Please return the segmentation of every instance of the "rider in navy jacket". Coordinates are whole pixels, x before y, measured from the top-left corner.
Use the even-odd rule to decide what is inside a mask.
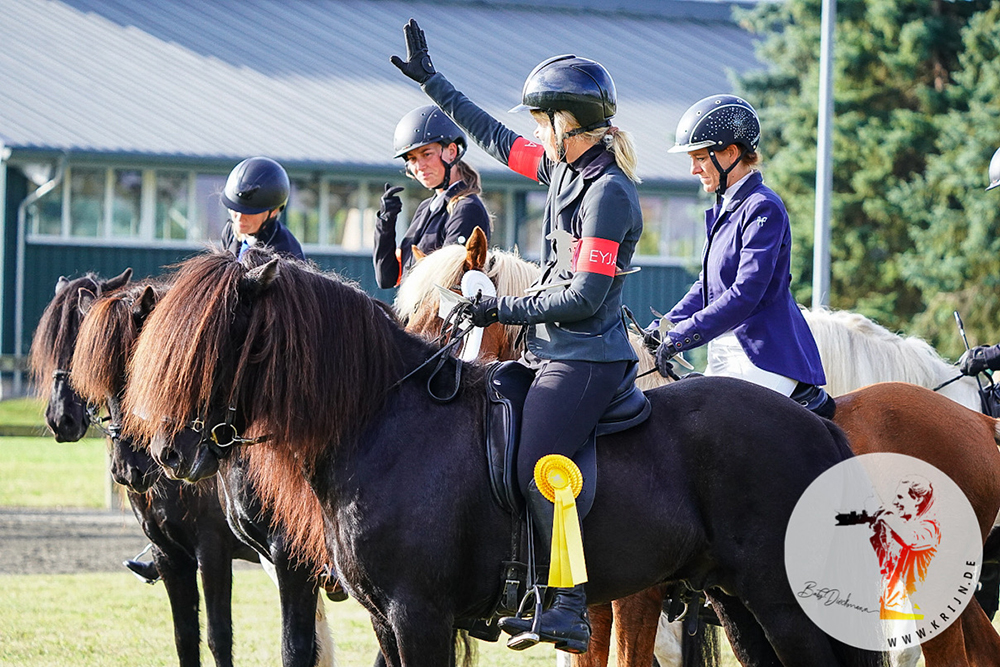
[[[263,244],[278,252],[303,260],[304,254],[296,238],[279,220],[280,213],[286,206],[290,190],[289,179],[283,167],[275,161],[265,157],[254,157],[242,161],[231,171],[221,197],[223,203],[229,211],[230,218],[223,232],[222,239],[224,246],[239,258],[253,245]]]
[[[516,172],[549,186],[543,225],[542,274],[527,296],[483,297],[470,308],[473,325],[486,326],[494,322],[528,324],[528,350],[523,361],[538,368],[525,400],[517,465],[518,480],[541,538],[551,540],[553,504],[541,494],[533,479],[534,464],[545,455],[558,454],[571,458],[584,444],[637,358],[628,340],[621,312],[622,272],[628,266],[642,231],[641,210],[635,185],[634,151],[628,136],[610,125],[617,106],[614,85],[605,67],[594,61],[569,55],[551,58],[540,64],[527,76],[519,109],[529,109],[538,124],[535,143],[516,134],[472,103],[431,66],[422,32],[412,19],[406,28],[407,61],[394,56],[392,62],[411,78],[489,154]],[[513,636],[507,646],[520,650],[540,641],[553,642],[559,650],[578,653],[588,650],[590,631],[583,585],[574,579],[575,587],[556,587],[552,606],[543,612],[535,629],[531,618],[501,618],[500,627]]]
[[[396,218],[402,207],[398,194],[404,188],[386,183],[377,218],[373,259],[378,285],[384,289],[394,287],[411,268],[414,262],[412,248],[416,247],[426,255],[451,243],[465,244],[477,226],[481,228],[489,240],[490,234],[489,214],[478,195],[481,191],[479,174],[473,167],[461,159],[467,147],[467,140],[459,127],[436,106],[428,105],[413,110],[401,119],[394,133],[395,157],[405,160],[407,174],[436,194],[419,204],[398,248],[395,239]]]

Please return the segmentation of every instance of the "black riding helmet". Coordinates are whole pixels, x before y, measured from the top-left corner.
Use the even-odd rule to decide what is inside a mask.
[[[283,167],[272,159],[264,157],[253,157],[240,162],[229,174],[221,199],[226,208],[245,214],[258,214],[266,211],[283,209],[288,200],[290,188],[289,179]]]
[[[729,173],[747,153],[756,151],[761,133],[759,118],[752,105],[736,95],[720,94],[707,97],[695,103],[682,115],[677,127],[674,146],[667,150],[671,153],[687,152],[707,148],[713,163],[720,175],[719,187],[716,192],[719,198],[725,193]],[[741,147],[740,157],[727,169],[723,170],[714,153],[734,144]]]
[[[453,162],[442,161],[445,167],[444,181],[433,189],[445,188],[450,180],[450,171],[452,166],[461,159],[467,148],[467,140],[465,135],[455,122],[448,117],[441,109],[434,105],[427,105],[415,109],[405,115],[396,126],[393,139],[394,157],[405,159],[405,155],[415,149],[437,142],[445,148],[454,142],[459,150]]]
[[[512,113],[524,110],[543,111],[548,114],[552,128],[555,133],[554,113],[561,110],[570,112],[581,126],[557,138],[561,160],[564,156],[563,139],[610,125],[610,120],[616,113],[617,97],[614,83],[608,71],[599,62],[569,54],[550,58],[537,65],[527,77],[522,90],[522,103],[511,109]]]

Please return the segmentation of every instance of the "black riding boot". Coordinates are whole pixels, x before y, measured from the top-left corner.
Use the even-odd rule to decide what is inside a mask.
[[[148,562],[136,560],[125,560],[122,564],[133,573],[138,578],[142,581],[151,585],[157,583],[160,579],[160,575],[155,562],[150,561]]]
[[[534,618],[505,617],[500,619],[499,627],[512,636],[507,646],[518,651],[532,646],[539,641],[554,643],[556,649],[576,654],[587,652],[591,633],[584,587],[582,584],[571,588],[556,588],[553,605],[542,613],[536,627]],[[529,485],[527,501],[540,542],[539,548],[549,550],[552,540],[553,504],[544,497],[532,481]]]

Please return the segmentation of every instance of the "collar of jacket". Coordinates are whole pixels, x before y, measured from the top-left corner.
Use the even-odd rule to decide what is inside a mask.
[[[762,183],[762,174],[758,171],[753,171],[746,179],[735,193],[724,210],[727,212],[735,210],[741,204],[743,199],[745,198]]]
[[[606,168],[610,164],[614,162],[614,156],[602,143],[598,143],[590,148],[577,158],[574,162],[569,165],[570,169],[580,174],[584,179],[591,180],[600,175]]]
[[[259,243],[263,245],[269,245],[273,239],[278,230],[279,225],[277,217],[268,220],[258,229],[256,233],[245,235],[246,237],[255,239],[256,243]]]
[[[442,197],[438,197],[435,194],[435,198],[430,207],[430,212],[434,214],[438,213],[458,192],[466,187],[464,181],[461,179],[451,184],[444,192]]]

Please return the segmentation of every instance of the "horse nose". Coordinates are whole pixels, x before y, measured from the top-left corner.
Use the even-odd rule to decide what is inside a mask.
[[[57,442],[61,442],[74,441],[79,439],[79,434],[80,428],[78,422],[71,415],[63,414],[55,421],[54,425],[50,424]]]
[[[175,475],[179,472],[182,463],[180,455],[174,447],[170,445],[164,445],[161,450],[157,453],[155,458],[160,465]]]

